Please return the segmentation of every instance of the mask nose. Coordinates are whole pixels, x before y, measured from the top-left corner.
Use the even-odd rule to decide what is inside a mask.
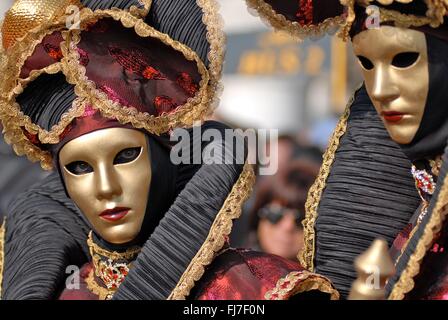
[[[375,67],[374,73],[375,72],[373,81],[373,85],[371,95],[372,99],[377,101],[384,105],[385,105],[399,97],[400,93],[393,79],[390,75],[387,65],[382,64]]]
[[[108,166],[105,164],[100,164],[95,175],[96,182],[97,198],[99,200],[111,200],[121,195],[123,191],[116,172],[112,166]]]

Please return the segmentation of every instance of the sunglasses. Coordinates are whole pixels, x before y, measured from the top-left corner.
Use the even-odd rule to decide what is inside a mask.
[[[285,207],[278,205],[269,205],[262,208],[258,211],[258,217],[261,219],[265,219],[274,225],[281,221],[286,214],[293,214],[294,216],[296,225],[300,228],[303,227],[301,223],[303,219],[301,212],[297,209],[293,209]]]

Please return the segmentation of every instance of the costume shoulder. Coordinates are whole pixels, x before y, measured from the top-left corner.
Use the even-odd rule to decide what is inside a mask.
[[[327,278],[305,271],[298,263],[274,255],[243,249],[227,249],[214,259],[213,263],[207,268],[203,277],[196,285],[189,298],[196,300],[265,300],[312,299],[339,299],[339,294]]]
[[[15,300],[28,299],[53,299],[58,289],[64,284],[66,265],[81,265],[86,262],[85,238],[89,229],[82,219],[71,201],[67,198],[61,180],[57,174],[53,173],[33,187],[16,198],[8,210],[3,229],[4,234],[2,298]]]

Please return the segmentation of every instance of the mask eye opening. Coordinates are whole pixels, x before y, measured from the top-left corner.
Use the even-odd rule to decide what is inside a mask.
[[[363,56],[357,56],[358,59],[361,65],[364,69],[369,71],[373,69],[374,69],[374,64],[367,58]]]
[[[90,166],[87,162],[81,161],[74,161],[64,167],[69,171],[69,172],[75,175],[84,175],[90,173],[91,173],[94,171],[92,166]]]
[[[420,56],[421,55],[417,52],[405,52],[395,55],[395,56],[392,61],[392,65],[396,67],[401,69],[410,67],[415,64]]]
[[[127,148],[122,150],[115,156],[113,164],[115,165],[124,164],[132,162],[138,158],[141,154],[143,149],[142,147],[135,147],[131,148]]]

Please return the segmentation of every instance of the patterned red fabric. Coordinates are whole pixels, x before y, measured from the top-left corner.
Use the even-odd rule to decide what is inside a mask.
[[[299,9],[296,15],[297,17],[297,21],[303,26],[305,26],[313,24],[313,0],[299,0]]]
[[[264,300],[266,293],[274,288],[279,280],[289,274],[290,272],[303,270],[298,263],[287,260],[280,257],[263,253],[240,249],[229,249],[217,257],[212,264],[206,270],[205,274],[196,286],[190,295],[190,299],[199,300]]]
[[[100,112],[96,110],[91,107],[87,106],[83,115],[73,120],[71,124],[67,126],[63,133],[60,136],[61,142],[58,144],[58,148],[62,148],[67,142],[77,138],[81,136],[101,129],[114,128],[123,128],[136,129],[130,124],[125,125],[118,122],[117,120],[103,117]]]
[[[406,297],[406,299],[415,300],[419,299],[422,300],[448,300],[448,254],[447,250],[448,246],[448,225],[446,222],[443,231],[439,234],[431,248],[426,254],[420,267],[420,274],[414,279],[415,283],[414,289]]]
[[[93,267],[91,263],[89,263],[84,265],[81,269],[79,274],[80,276],[79,289],[65,289],[60,296],[58,300],[98,300],[98,296],[94,294],[88,289],[87,285],[86,280],[89,274]]]
[[[32,55],[26,60],[24,65],[21,71],[20,78],[24,79],[28,77],[31,71],[35,70],[39,70],[49,66],[61,60],[63,56],[60,48],[60,44],[63,40],[62,36],[59,31],[54,33],[46,36],[41,43],[37,45]]]
[[[108,49],[110,55],[114,57],[119,64],[126,70],[142,77],[149,80],[166,80],[166,77],[161,74],[160,71],[156,70],[145,61],[145,57],[142,53],[135,49],[122,49],[118,47],[111,45]]]
[[[184,55],[170,46],[157,39],[151,37],[143,38],[137,35],[134,30],[124,28],[121,23],[109,18],[98,21],[99,27],[92,26],[81,33],[81,40],[77,47],[78,52],[82,53],[81,58],[81,64],[85,65],[87,78],[95,83],[97,88],[103,91],[112,101],[117,102],[124,107],[132,107],[142,112],[157,116],[175,111],[177,107],[186,103],[188,99],[197,93],[201,79],[196,61],[187,60]]]

